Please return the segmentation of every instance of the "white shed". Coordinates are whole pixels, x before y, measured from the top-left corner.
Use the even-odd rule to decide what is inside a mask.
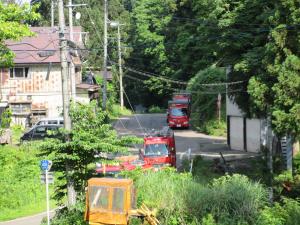
[[[227,97],[226,102],[227,124],[227,138],[229,149],[238,150],[253,152],[259,152],[261,145],[264,145],[266,134],[266,120],[264,119],[253,118],[251,119],[246,117],[245,115],[238,106],[238,105],[234,103],[231,99]]]

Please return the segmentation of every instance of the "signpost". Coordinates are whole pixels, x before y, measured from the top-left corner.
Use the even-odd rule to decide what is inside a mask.
[[[49,174],[52,179],[52,181],[50,181],[50,183],[53,183],[53,173],[48,173],[51,168],[52,164],[52,161],[50,160],[41,160],[40,165],[42,171],[44,171],[44,173],[42,173],[41,180],[45,180],[46,188],[46,193],[47,211],[47,225],[50,225],[50,213],[49,198]]]
[[[54,176],[53,172],[48,172],[48,184],[53,184],[54,182]],[[42,172],[40,178],[40,180],[42,184],[46,184],[46,173],[44,172]]]

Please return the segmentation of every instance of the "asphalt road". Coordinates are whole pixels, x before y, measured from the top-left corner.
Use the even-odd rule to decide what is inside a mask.
[[[24,217],[9,221],[4,222],[0,222],[0,225],[40,225],[43,219],[43,218],[47,217],[47,216],[46,212],[45,212],[34,215],[25,217]],[[50,213],[51,218],[54,214],[54,210],[50,211]]]
[[[191,156],[200,155],[204,158],[208,159],[219,158],[222,151],[224,158],[229,160],[239,158],[249,157],[249,153],[238,151],[233,151],[228,149],[226,138],[222,137],[216,137],[207,135],[190,130],[184,129],[174,129],[176,146],[178,167],[179,166],[182,158],[187,157],[188,149],[191,149]],[[116,121],[114,126],[120,135],[134,135],[143,136],[145,132],[146,132],[152,129],[159,129],[167,125],[166,120],[166,114],[135,114],[135,115],[123,117]]]

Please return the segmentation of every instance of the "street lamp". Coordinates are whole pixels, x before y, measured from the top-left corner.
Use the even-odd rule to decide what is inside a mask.
[[[124,106],[123,93],[123,76],[122,63],[121,46],[121,41],[120,26],[124,24],[121,24],[117,21],[110,21],[109,23],[111,27],[117,27],[118,39],[118,58],[119,72],[119,76],[120,94],[120,104],[122,110]]]

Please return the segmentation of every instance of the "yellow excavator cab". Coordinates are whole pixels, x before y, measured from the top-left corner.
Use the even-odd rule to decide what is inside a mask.
[[[107,225],[126,225],[128,222],[131,210],[135,209],[135,196],[133,182],[131,179],[103,178],[92,178],[88,180],[88,184],[86,196],[86,201],[85,220],[90,222],[88,224]]]

